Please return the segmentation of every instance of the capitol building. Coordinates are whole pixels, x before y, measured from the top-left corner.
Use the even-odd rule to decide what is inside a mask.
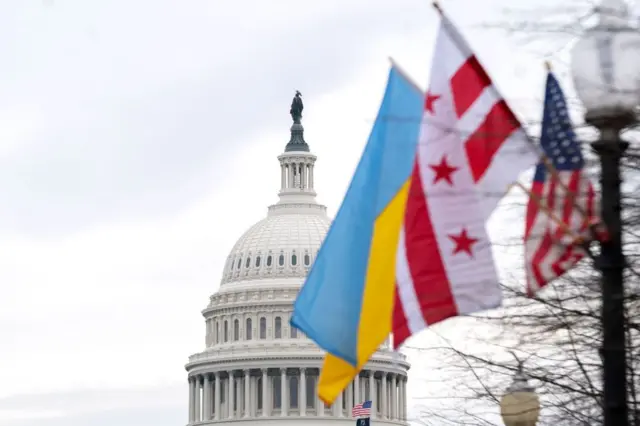
[[[292,424],[311,423],[316,426],[352,424],[351,410],[354,405],[372,399],[372,424],[407,425],[407,376],[409,365],[405,356],[392,350],[388,341],[384,344],[331,406],[326,406],[317,396],[316,388],[324,354],[313,342],[289,324],[295,298],[311,266],[331,223],[324,206],[316,201],[314,174],[316,160],[304,138],[304,130],[299,118],[294,118],[290,139],[279,156],[280,178],[279,200],[268,208],[266,217],[250,227],[237,241],[227,257],[218,291],[210,296],[208,303],[202,313],[205,324],[205,346],[201,352],[191,355],[186,366],[189,386],[188,425],[200,425],[241,423],[259,426],[288,422]]]

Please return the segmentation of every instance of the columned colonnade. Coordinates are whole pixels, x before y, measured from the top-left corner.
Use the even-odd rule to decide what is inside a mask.
[[[350,384],[331,407],[326,407],[316,394],[316,386],[319,372],[317,368],[269,368],[222,371],[189,376],[189,424],[208,421],[224,421],[228,419],[281,416],[285,417],[316,416],[350,417],[353,405],[368,400],[372,400],[372,418],[402,421],[406,419],[406,388],[407,376],[398,374],[378,371],[363,371]]]
[[[314,189],[314,175],[313,171],[314,167],[314,160],[305,158],[301,158],[300,161],[295,161],[291,159],[285,159],[281,161],[281,190],[292,189],[290,188],[309,189]]]

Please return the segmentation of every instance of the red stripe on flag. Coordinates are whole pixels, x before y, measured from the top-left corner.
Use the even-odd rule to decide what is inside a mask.
[[[408,322],[405,316],[400,297],[398,291],[397,282],[396,282],[394,306],[392,320],[393,347],[396,349],[412,334],[408,326]]]
[[[456,72],[451,79],[451,87],[454,105],[457,116],[461,117],[480,95],[485,88],[491,85],[491,80],[483,68],[474,55],[471,55]]]
[[[572,225],[572,217],[574,212],[574,208],[577,208],[576,202],[581,195],[579,195],[581,178],[581,171],[573,171],[570,176],[569,182],[566,188],[561,188],[561,193],[564,193],[564,197],[561,198],[562,204],[560,207],[562,208],[562,214],[561,221],[571,229],[575,229]],[[562,238],[567,232],[566,228],[558,227],[555,238]]]
[[[541,266],[545,264],[545,260],[553,248],[554,241],[548,229],[547,229],[541,237],[540,243],[536,248],[531,262],[532,272],[538,289],[544,287],[548,281],[548,280],[543,273]],[[549,212],[553,212],[556,202],[555,198],[556,192],[556,179],[550,179],[548,191],[544,199],[541,198],[539,202],[544,206],[546,206]],[[528,293],[532,294],[533,293],[530,289]],[[543,214],[548,214],[548,212],[543,212]]]
[[[494,157],[504,142],[514,131],[520,127],[520,123],[504,100],[501,100],[494,105],[486,116],[483,122],[465,143],[465,149],[474,181],[478,182],[492,162]]]
[[[527,204],[525,226],[525,233],[524,237],[525,241],[529,239],[531,230],[540,211],[538,202],[535,200],[541,200],[542,194],[544,187],[543,183],[534,181],[531,190],[530,199]]]
[[[534,280],[536,281],[536,288],[540,289],[546,285],[547,280],[543,274],[541,269],[542,263],[552,248],[553,243],[549,232],[545,232],[541,239],[540,243],[536,250],[531,262],[531,266]],[[532,288],[533,287],[529,286],[529,294],[533,294]]]
[[[436,323],[450,317],[457,315],[457,309],[444,264],[442,260],[430,216],[428,202],[425,196],[419,170],[419,158],[416,158],[413,169],[404,220],[406,256],[415,291],[424,320],[429,325]],[[394,345],[399,346],[403,343],[406,333],[407,321],[399,300],[396,296],[393,319]]]

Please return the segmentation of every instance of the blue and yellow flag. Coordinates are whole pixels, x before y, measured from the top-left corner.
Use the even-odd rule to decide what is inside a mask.
[[[328,352],[320,376],[318,390],[320,398],[328,404],[332,403],[388,336],[391,330],[394,297],[396,251],[404,214],[411,172],[418,140],[424,95],[395,65],[391,67],[384,97],[368,141],[341,206],[331,226],[310,272],[295,302],[291,323]]]

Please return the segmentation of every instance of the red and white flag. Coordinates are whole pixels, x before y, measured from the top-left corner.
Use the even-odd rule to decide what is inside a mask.
[[[539,158],[514,114],[496,89],[464,39],[446,17],[442,16],[434,54],[429,86],[425,98],[423,119],[406,208],[404,224],[397,252],[396,269],[396,290],[393,323],[394,344],[397,348],[410,336],[435,323],[453,316],[468,314],[499,306],[502,298],[490,243],[485,227],[487,220],[501,199],[522,172],[536,164]]]

